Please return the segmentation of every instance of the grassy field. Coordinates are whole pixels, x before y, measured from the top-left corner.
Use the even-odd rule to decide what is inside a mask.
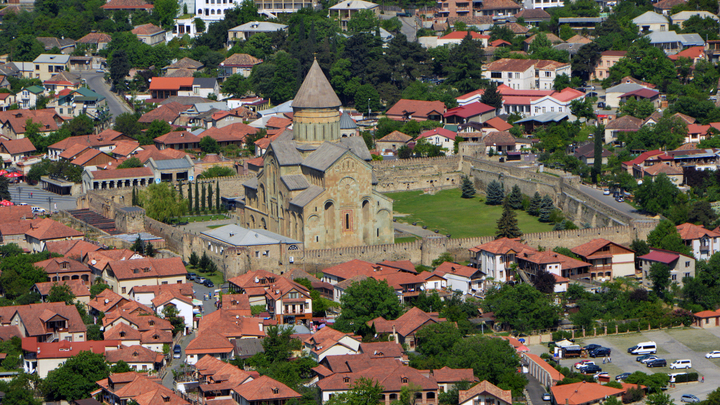
[[[395,238],[395,243],[404,243],[413,242],[418,239],[420,239],[417,237],[403,237],[399,238]]]
[[[486,205],[483,198],[462,199],[460,189],[438,191],[435,195],[423,195],[423,191],[415,191],[390,193],[386,195],[394,200],[394,213],[409,215],[397,218],[399,222],[410,223],[417,222],[418,227],[424,225],[430,230],[440,230],[440,234],[451,234],[453,238],[473,237],[494,235],[496,231],[496,223],[502,213],[502,207]],[[519,226],[523,233],[546,232],[552,230],[552,225],[539,222],[536,217],[532,217],[523,211],[516,211]]]
[[[198,269],[191,265],[186,265],[186,270],[189,274],[191,272],[210,280],[214,283],[215,286],[218,287],[225,282],[222,272],[218,271],[211,275],[207,273],[202,273]]]

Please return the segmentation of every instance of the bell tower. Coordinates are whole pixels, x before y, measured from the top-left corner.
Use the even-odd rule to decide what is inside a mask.
[[[315,59],[293,102],[293,128],[294,140],[299,143],[320,144],[326,141],[335,142],[341,138],[340,129],[340,110],[341,102]]]

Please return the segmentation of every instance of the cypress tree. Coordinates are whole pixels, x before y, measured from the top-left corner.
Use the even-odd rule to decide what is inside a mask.
[[[592,174],[592,182],[597,184],[597,177],[601,174],[602,168],[602,158],[604,135],[604,129],[605,129],[603,125],[598,125],[594,134],[594,158]]]
[[[188,183],[188,211],[192,212],[193,208],[192,187],[192,183]]]
[[[462,188],[462,193],[461,197],[464,198],[470,198],[474,197],[475,193],[476,193],[475,188],[472,182],[469,178],[468,176],[463,176],[462,179],[462,183],[461,190]]]
[[[208,193],[207,198],[208,209],[211,211],[212,211],[213,197],[213,189],[211,185],[208,185],[207,190]]]
[[[206,190],[205,183],[202,183],[201,194],[201,210],[204,212],[206,209]]]
[[[219,211],[221,209],[219,184],[219,181],[216,181],[216,194],[215,192],[216,198],[216,209]]]
[[[539,212],[539,222],[550,222],[550,218],[551,214],[554,209],[554,205],[551,198],[548,196],[543,197]]]
[[[194,209],[195,207],[195,211],[197,214],[200,210],[199,203],[200,198],[198,182],[196,180],[195,185],[195,204]]]
[[[510,207],[514,210],[522,209],[522,194],[518,185],[514,185],[511,192],[508,196],[507,200]]]
[[[511,208],[508,203],[505,204],[503,204],[503,212],[501,218],[497,221],[497,225],[496,238],[517,238],[523,235],[519,228],[517,218],[515,212]]]
[[[485,104],[495,108],[497,110],[501,109],[503,102],[503,98],[497,88],[499,88],[495,82],[491,82],[484,91],[483,95],[481,97],[480,101]]]
[[[182,183],[178,183],[178,191],[180,200],[184,199],[183,198],[183,196]]]
[[[136,191],[134,187],[133,186],[131,197],[131,205],[134,206],[136,205]]]
[[[536,192],[531,200],[527,210],[528,214],[532,215],[533,216],[538,216],[540,212],[540,207],[542,202],[542,198],[538,192]]]
[[[504,197],[504,191],[503,187],[500,182],[493,180],[487,187],[486,192],[487,196],[486,200],[486,204],[491,205],[499,205],[503,203]]]

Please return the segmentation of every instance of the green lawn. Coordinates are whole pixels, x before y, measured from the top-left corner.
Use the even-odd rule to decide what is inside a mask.
[[[196,215],[173,218],[173,222],[203,222],[208,221],[228,219],[228,217],[222,214],[212,214],[210,215]]]
[[[413,242],[418,239],[419,239],[418,237],[414,237],[410,236],[412,237],[407,237],[395,238],[395,243],[404,243]]]
[[[222,272],[218,271],[211,275],[202,272],[198,269],[191,265],[186,265],[186,269],[189,274],[191,272],[210,280],[211,280],[214,284],[217,289],[225,281]]]
[[[394,212],[400,214],[409,214],[403,217],[397,217],[397,221],[411,224],[416,221],[418,226],[426,225],[430,231],[438,229],[440,234],[450,234],[454,238],[462,238],[494,235],[496,231],[496,223],[502,213],[502,206],[492,206],[484,204],[484,198],[462,199],[460,189],[438,191],[435,195],[425,194],[421,191],[414,191],[391,193],[386,195],[394,200]],[[552,225],[539,222],[536,217],[531,216],[522,211],[516,211],[519,226],[523,233],[547,232],[552,230]]]

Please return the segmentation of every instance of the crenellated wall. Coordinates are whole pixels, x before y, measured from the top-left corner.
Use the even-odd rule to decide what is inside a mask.
[[[383,193],[401,191],[433,189],[453,188],[459,186],[462,174],[461,169],[461,159],[458,155],[453,157],[420,158],[399,160],[375,161],[371,163],[374,170],[374,175],[378,181],[376,190]]]

